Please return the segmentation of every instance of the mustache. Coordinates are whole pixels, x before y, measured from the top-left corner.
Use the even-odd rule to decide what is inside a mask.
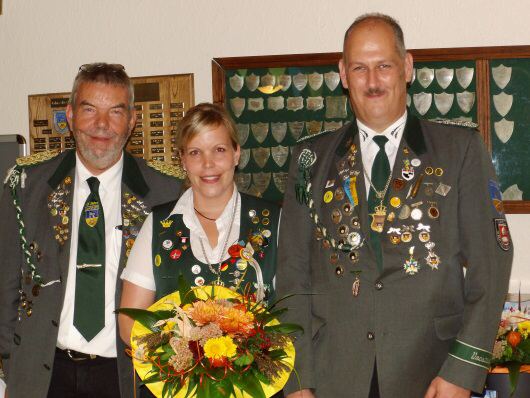
[[[380,95],[385,93],[385,90],[384,90],[377,88],[369,88],[369,89],[365,91],[365,95],[371,96],[372,95]]]
[[[94,129],[96,130],[84,131],[83,133],[88,136],[93,137],[106,138],[106,139],[115,137],[117,135],[111,131],[104,129]]]

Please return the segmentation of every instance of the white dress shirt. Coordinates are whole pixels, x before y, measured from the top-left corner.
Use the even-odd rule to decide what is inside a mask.
[[[182,214],[184,224],[190,231],[190,247],[195,258],[200,262],[207,263],[200,245],[200,240],[202,240],[207,257],[211,264],[218,264],[221,256],[221,250],[225,249],[221,259],[222,262],[230,257],[227,250],[230,246],[239,240],[241,209],[241,197],[234,183],[233,193],[221,215],[216,221],[216,226],[219,234],[216,247],[212,248],[196,214],[194,210],[193,191],[190,187],[180,198],[169,215]],[[147,218],[135,242],[128,259],[127,266],[121,274],[121,278],[148,290],[156,291],[156,288],[152,265],[153,260],[152,251],[152,238],[153,226],[152,213]],[[234,204],[237,196],[238,202],[235,212],[233,223],[226,247],[224,245],[230,225]]]
[[[373,137],[377,135],[384,135],[389,139],[385,145],[385,151],[388,157],[391,171],[391,175],[393,169],[401,139],[403,134],[407,116],[407,112],[405,109],[405,113],[382,133],[377,133],[363,124],[357,118],[357,123],[360,136],[360,147],[362,155],[363,166],[367,173],[371,177],[371,173],[374,160],[379,150],[379,146],[374,142]],[[365,174],[366,195],[368,199],[370,188],[370,183]]]
[[[123,168],[123,157],[112,167],[96,177],[100,180],[99,193],[103,208],[105,224],[105,327],[89,342],[80,334],[73,324],[75,297],[78,238],[78,228],[83,207],[90,191],[87,181],[92,175],[86,168],[76,154],[76,160],[75,181],[72,211],[69,268],[63,307],[61,313],[57,346],[62,349],[70,349],[80,352],[108,357],[117,357],[116,341],[115,302],[116,285],[122,239],[122,232],[115,227],[121,224],[121,180]]]

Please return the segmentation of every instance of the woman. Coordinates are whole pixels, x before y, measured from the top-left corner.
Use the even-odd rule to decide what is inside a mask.
[[[177,136],[177,148],[183,169],[187,172],[187,182],[190,187],[178,200],[154,208],[152,214],[147,218],[130,254],[127,265],[121,277],[124,281],[121,308],[146,308],[161,298],[177,290],[177,282],[180,272],[184,275],[191,286],[218,283],[241,292],[250,285],[252,291],[256,291],[257,298],[267,300],[273,292],[273,281],[275,273],[277,234],[280,208],[273,203],[238,192],[234,182],[234,173],[240,157],[240,149],[235,125],[225,110],[219,106],[203,103],[189,110],[179,125]],[[133,320],[120,313],[119,318],[120,335],[129,346]],[[248,243],[252,244],[254,262],[230,256],[239,252]]]

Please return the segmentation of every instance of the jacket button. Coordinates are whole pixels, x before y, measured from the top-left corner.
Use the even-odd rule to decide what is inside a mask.
[[[44,368],[48,370],[52,369],[51,368],[48,364],[44,364]]]
[[[375,285],[375,289],[377,290],[381,290],[385,287],[384,286],[382,282],[377,282]]]
[[[58,322],[56,320],[52,320],[52,324],[57,327],[58,326]]]
[[[375,339],[375,335],[371,332],[368,332],[367,335],[367,339],[369,340],[373,340]]]

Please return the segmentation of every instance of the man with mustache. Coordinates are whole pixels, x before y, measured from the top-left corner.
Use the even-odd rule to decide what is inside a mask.
[[[492,356],[492,349],[508,284],[513,253],[494,169],[480,134],[476,130],[419,120],[406,107],[406,90],[414,72],[412,55],[406,52],[401,28],[391,16],[368,14],[358,18],[345,33],[343,55],[339,67],[342,84],[347,89],[356,119],[335,132],[303,142],[294,149],[282,214],[277,271],[277,295],[304,293],[288,299],[290,310],[283,320],[303,325],[305,333],[295,341],[297,377],[293,373],[284,390],[289,398],[302,397],[462,398],[470,396],[470,391],[481,392]]]
[[[0,216],[3,228],[0,233],[0,347],[9,397],[133,397],[134,390],[132,362],[125,354],[125,346],[118,336],[115,310],[121,299],[121,280],[116,276],[123,270],[130,250],[146,216],[152,207],[177,197],[181,183],[173,176],[165,175],[124,151],[124,147],[135,125],[134,86],[121,65],[101,63],[82,65],[74,81],[71,97],[66,110],[68,122],[76,142],[76,149],[58,155],[50,152],[40,153],[19,159],[7,178],[0,204]],[[165,165],[176,177],[180,169]]]

